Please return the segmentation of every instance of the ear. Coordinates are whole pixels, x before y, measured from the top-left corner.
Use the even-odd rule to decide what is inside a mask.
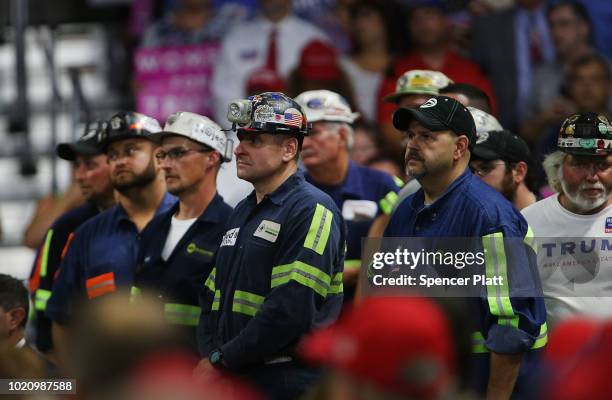
[[[294,137],[291,137],[284,140],[283,145],[284,152],[282,157],[283,162],[288,162],[296,158],[298,151],[298,139]]]
[[[209,156],[206,163],[207,168],[215,168],[219,165],[221,164],[221,156],[219,152],[215,151],[211,152],[208,152]]]
[[[342,142],[342,146],[348,148],[349,146],[349,133],[345,126],[340,126],[340,127],[338,130],[338,134]]]
[[[24,308],[20,307],[13,309],[8,312],[8,322],[10,331],[14,331],[18,329],[26,317],[26,313]]]
[[[528,167],[526,163],[522,161],[521,161],[516,164],[512,171],[513,179],[513,181],[518,184],[524,181],[526,177],[528,171]]]
[[[456,138],[455,146],[456,146],[455,150],[453,154],[453,159],[456,161],[460,159],[467,153],[469,146],[469,140],[466,135],[461,135]]]

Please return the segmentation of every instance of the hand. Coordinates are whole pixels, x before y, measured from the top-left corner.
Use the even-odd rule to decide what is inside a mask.
[[[208,358],[202,358],[196,367],[193,372],[193,376],[195,380],[204,383],[216,381],[218,377],[218,373],[209,361]]]

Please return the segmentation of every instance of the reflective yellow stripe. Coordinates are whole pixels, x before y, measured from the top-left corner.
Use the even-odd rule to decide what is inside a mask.
[[[393,209],[393,207],[397,201],[398,200],[398,196],[396,192],[391,191],[382,199],[379,202],[380,207],[384,214],[390,214]]]
[[[130,300],[129,298],[130,303],[134,303],[142,294],[142,293],[141,289],[135,286],[132,286],[130,289]]]
[[[361,265],[361,260],[359,259],[352,259],[348,260],[345,260],[344,264],[344,268],[345,270],[350,269],[359,269]]]
[[[47,302],[50,297],[52,292],[48,290],[38,289],[35,293],[35,297],[34,301],[35,309],[38,311],[45,311]]]
[[[485,339],[481,332],[472,332],[472,353],[488,353],[489,351],[485,345]],[[541,325],[539,334],[531,348],[533,350],[538,349],[544,347],[547,343],[547,324],[545,323]]]
[[[490,282],[495,282],[492,278],[497,276],[501,277],[502,285],[487,285],[487,298],[491,314],[498,317],[499,325],[509,325],[517,328],[519,323],[519,318],[513,311],[509,295],[509,287],[507,269],[507,262],[504,245],[504,238],[502,232],[498,232],[482,237],[485,256],[485,272],[486,276]]]
[[[330,287],[329,294],[339,294],[343,293],[343,275],[340,271],[340,273],[335,274],[331,282]]]
[[[47,272],[48,260],[48,253],[49,255],[50,246],[53,234],[53,230],[51,229],[50,228],[46,236],[45,243],[43,248],[41,261],[40,276],[41,278],[46,276]]]
[[[400,179],[400,178],[396,176],[392,176],[395,184],[400,188],[404,186],[404,181]]]
[[[541,325],[539,336],[536,339],[533,346],[532,345],[532,349],[536,349],[544,347],[547,343],[548,339],[547,332],[547,323],[545,323]]]
[[[273,288],[281,285],[287,283],[292,280],[310,288],[320,295],[325,298],[330,289],[330,284],[331,278],[327,274],[315,267],[299,261],[296,261],[292,263],[275,267],[272,269],[271,286]]]
[[[201,311],[199,307],[191,305],[179,304],[168,303],[164,305],[164,312],[166,320],[169,324],[177,325],[198,326],[199,318]]]
[[[255,315],[264,301],[264,297],[259,295],[243,291],[237,290],[234,293],[234,297],[232,307],[232,311],[244,314],[251,316],[255,316]]]
[[[217,267],[213,268],[210,274],[206,280],[205,282],[205,286],[212,292],[215,293],[215,280],[216,272],[216,268]]]
[[[304,247],[312,250],[321,255],[322,255],[326,246],[330,233],[333,216],[333,213],[322,205],[321,204],[317,204],[311,223],[309,230],[304,243]]]
[[[220,290],[216,290],[214,293],[214,297],[211,310],[214,311],[218,311],[220,307],[220,304],[221,294]]]
[[[525,243],[532,248],[536,255],[538,251],[533,230],[530,226],[528,226],[528,230],[526,234],[524,239],[524,243]]]

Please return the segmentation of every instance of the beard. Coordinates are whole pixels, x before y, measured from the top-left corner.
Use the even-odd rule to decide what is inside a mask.
[[[145,170],[141,174],[136,174],[131,171],[126,172],[122,171],[124,176],[120,178],[114,174],[112,176],[112,187],[122,194],[125,194],[132,189],[145,187],[153,182],[157,177],[157,173],[154,161],[151,159]],[[126,179],[126,175],[130,176]]]
[[[504,175],[504,177],[501,183],[501,193],[508,201],[513,202],[516,196],[518,185],[514,183],[513,179],[512,170],[508,170]]]
[[[609,196],[612,191],[612,188],[606,188],[600,181],[594,184],[590,184],[584,181],[580,183],[577,189],[572,190],[563,178],[561,169],[559,169],[559,177],[562,189],[564,194],[573,205],[578,209],[585,212],[593,210],[601,206],[607,202]],[[587,198],[583,196],[582,191],[588,189],[598,189],[603,191],[600,196],[596,198]]]

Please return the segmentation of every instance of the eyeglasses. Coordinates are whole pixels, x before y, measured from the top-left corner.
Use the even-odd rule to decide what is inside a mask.
[[[595,173],[600,173],[606,171],[612,167],[609,162],[603,161],[598,161],[592,162],[588,161],[586,162],[574,161],[569,161],[567,165],[569,168],[577,172],[588,173],[595,170]]]
[[[175,148],[167,151],[160,150],[155,156],[158,161],[163,161],[167,157],[172,161],[176,161],[181,159],[188,154],[193,152],[206,153],[212,151],[211,149],[193,149]]]
[[[496,163],[485,163],[478,165],[469,164],[471,165],[469,167],[473,173],[481,177],[483,177],[487,175],[493,171],[496,167],[498,165],[504,165],[507,163],[503,162],[500,162]]]

